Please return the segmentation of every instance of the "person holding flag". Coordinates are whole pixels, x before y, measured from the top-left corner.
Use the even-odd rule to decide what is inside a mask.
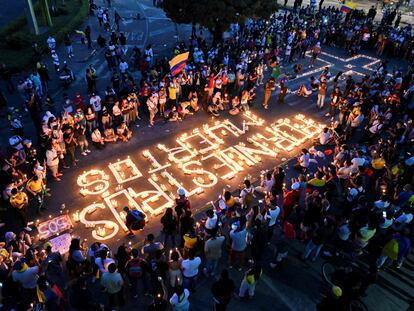
[[[185,53],[178,54],[178,55],[174,57],[171,61],[169,61],[170,68],[170,72],[172,76],[175,76],[181,72],[185,67],[189,56],[189,52],[185,52]]]

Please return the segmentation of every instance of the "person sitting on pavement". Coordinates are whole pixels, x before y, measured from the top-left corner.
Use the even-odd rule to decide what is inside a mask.
[[[95,128],[92,133],[91,136],[92,142],[95,147],[100,150],[104,149],[105,147],[105,141],[103,136],[102,138],[102,135],[99,129],[100,128]]]
[[[132,132],[128,127],[126,123],[127,122],[121,122],[121,123],[117,128],[117,134],[120,140],[121,140],[124,142],[128,142],[132,137]]]

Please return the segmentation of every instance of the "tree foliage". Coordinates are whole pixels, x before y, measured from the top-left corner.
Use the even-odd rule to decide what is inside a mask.
[[[164,0],[164,10],[169,18],[178,23],[184,23],[199,24],[207,28],[213,32],[222,33],[229,27],[232,22],[243,21],[247,18],[268,18],[277,8],[277,4],[276,0]]]

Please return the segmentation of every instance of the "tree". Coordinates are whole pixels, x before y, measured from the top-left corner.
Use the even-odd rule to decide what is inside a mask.
[[[232,22],[243,22],[247,18],[251,18],[255,19],[268,17],[277,10],[277,2],[274,0],[191,0],[164,0],[164,10],[169,18],[179,24],[185,23],[194,25],[199,24],[209,29],[213,35],[215,43],[221,41],[223,32],[227,30]]]

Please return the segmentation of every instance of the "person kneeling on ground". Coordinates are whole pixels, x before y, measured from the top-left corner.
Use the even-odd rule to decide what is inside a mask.
[[[145,226],[145,221],[146,215],[141,212],[137,210],[130,210],[126,205],[124,208],[124,212],[126,212],[126,215],[125,224],[129,231],[128,235],[134,235],[134,231],[138,230],[142,230]]]

